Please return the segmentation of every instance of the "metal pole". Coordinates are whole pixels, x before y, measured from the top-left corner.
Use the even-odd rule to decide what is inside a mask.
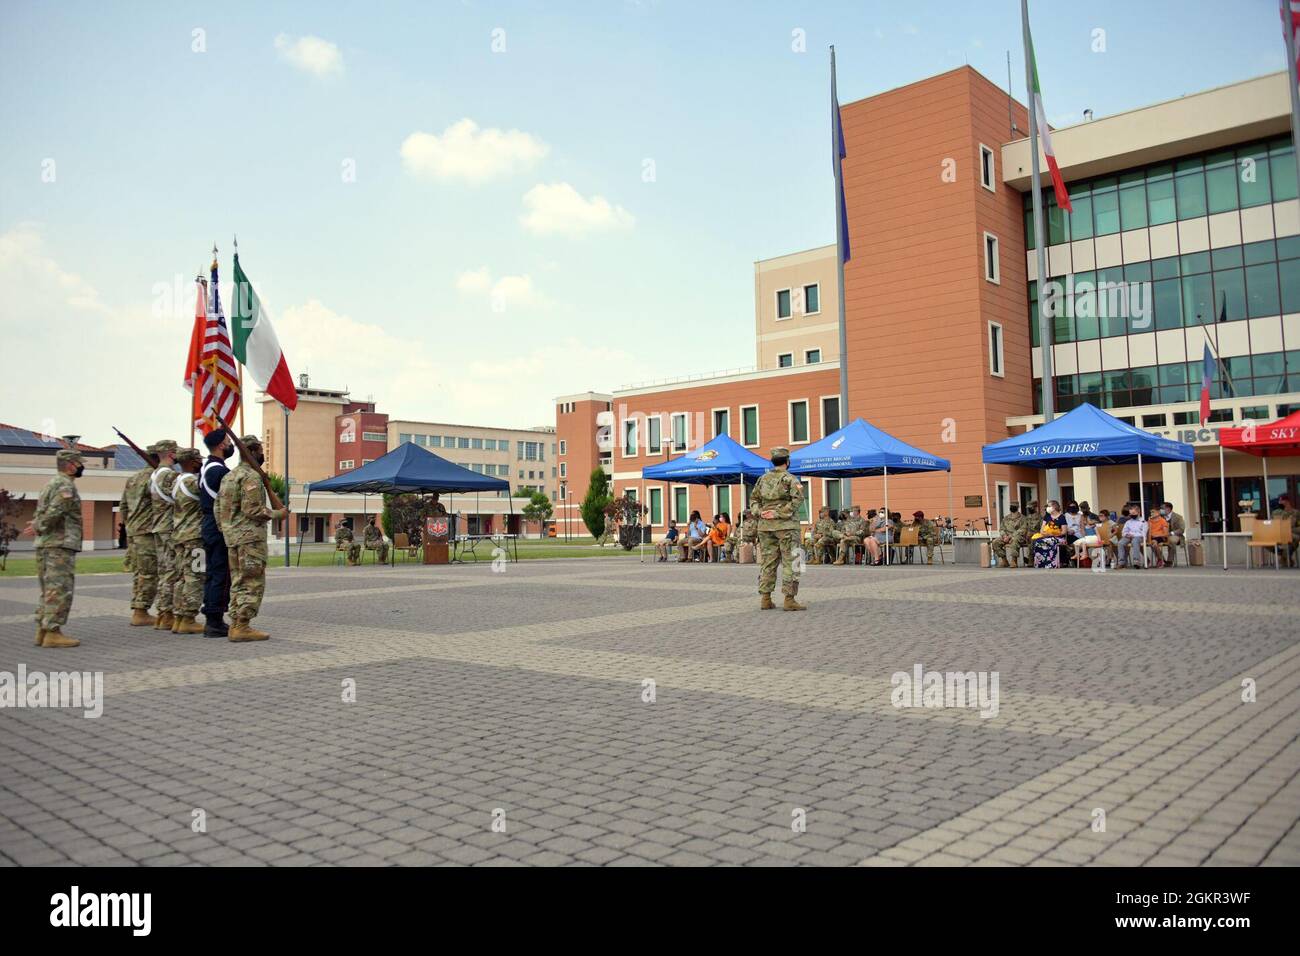
[[[1141,521],[1145,522],[1148,520],[1147,511],[1145,507],[1145,492],[1143,478],[1143,457],[1139,452],[1138,456],[1139,486],[1139,504],[1140,510],[1139,517]],[[1149,530],[1148,535],[1144,536],[1141,547],[1142,551],[1143,567],[1147,568],[1147,546],[1149,542]]]
[[[883,487],[885,518],[885,533],[886,537],[885,556],[885,566],[890,566],[890,553],[892,549],[893,537],[890,530],[891,513],[889,508],[888,489],[888,471],[887,466],[883,466]]]
[[[1053,349],[1052,345],[1053,331],[1046,306],[1047,298],[1045,289],[1048,278],[1045,249],[1045,234],[1041,194],[1038,117],[1034,96],[1034,69],[1027,0],[1021,0],[1022,27],[1027,89],[1029,96],[1028,112],[1029,116],[1032,183],[1032,201],[1037,272],[1040,343],[1042,362],[1042,396],[1043,424],[1051,422],[1054,417]],[[1056,469],[1047,469],[1046,474],[1046,498],[1050,500],[1060,497]]]
[[[952,488],[952,473],[950,468],[947,473],[948,487],[949,513],[948,520],[953,525],[952,530],[953,546],[954,552],[953,556],[955,565],[955,523],[954,506]],[[942,545],[942,527],[940,531]]]
[[[1228,567],[1227,553],[1228,539],[1228,505],[1226,491],[1226,479],[1223,447],[1220,441],[1219,451],[1220,463],[1221,509],[1222,518],[1221,525],[1221,541],[1223,556],[1223,569],[1226,573]]]
[[[291,498],[291,482],[289,468],[289,411],[287,407],[282,406],[284,417],[284,473],[286,489],[285,500],[286,513],[285,522],[285,545],[284,564],[286,568],[290,567],[290,553],[291,517],[295,517],[289,513]]]
[[[1300,91],[1297,87],[1297,72],[1295,35],[1292,25],[1292,19],[1288,0],[1280,0],[1280,4],[1286,48],[1290,93],[1291,115],[1291,128],[1293,140],[1293,146],[1300,147]],[[1297,181],[1300,185],[1300,148],[1294,149],[1297,172]]]
[[[830,48],[833,151],[837,237],[838,332],[840,401],[839,424],[842,428],[848,420],[848,400],[847,340],[844,263],[850,252],[847,245],[848,228],[846,218],[846,203],[840,202],[843,196],[842,165],[840,150],[842,146],[842,125],[837,94],[835,52],[833,44]],[[851,507],[851,477],[842,491],[842,507]]]
[[[991,502],[989,496],[989,491],[987,467],[987,462],[983,466],[986,509],[987,526],[986,524],[986,537],[989,549],[989,568],[994,567],[994,557],[991,550],[992,540],[992,523]],[[1017,552],[1016,557],[1019,564],[1020,554]],[[955,544],[954,546],[954,564],[955,562]]]

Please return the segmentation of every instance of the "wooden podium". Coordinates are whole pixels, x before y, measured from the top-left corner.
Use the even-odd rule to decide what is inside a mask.
[[[446,515],[427,515],[422,542],[423,546],[423,563],[427,565],[432,564],[440,564],[444,565],[449,563],[449,539],[451,523],[450,517]]]

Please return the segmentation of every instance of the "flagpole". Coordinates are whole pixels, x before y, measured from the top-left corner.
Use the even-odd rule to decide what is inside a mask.
[[[1287,63],[1290,91],[1291,115],[1291,127],[1297,172],[1297,183],[1300,188],[1300,91],[1297,87],[1298,80],[1297,71],[1295,34],[1289,0],[1280,0],[1280,5],[1287,56]]]
[[[285,530],[285,549],[284,560],[286,569],[290,566],[291,517],[289,509],[291,501],[291,490],[289,466],[289,411],[287,407],[282,406],[284,417],[284,467],[285,489],[285,503],[286,513],[284,522]]]
[[[235,362],[238,372],[239,390],[239,407],[238,412],[239,428],[241,432],[245,432],[244,413],[244,396],[243,363]],[[237,236],[232,236],[233,248],[233,255],[237,258],[238,251]],[[240,291],[237,285],[234,288],[234,294],[238,298]],[[233,268],[231,275],[233,281],[234,273]],[[236,301],[236,308],[239,303]],[[232,320],[234,314],[232,311]]]
[[[1037,272],[1040,345],[1042,360],[1042,408],[1044,425],[1052,421],[1055,413],[1054,398],[1052,327],[1048,317],[1046,287],[1048,277],[1046,265],[1044,220],[1043,215],[1040,177],[1038,116],[1034,96],[1033,56],[1028,13],[1028,0],[1021,0],[1022,27],[1027,89],[1030,100],[1028,111],[1029,115],[1032,185],[1032,201]],[[1047,499],[1054,500],[1060,496],[1057,469],[1048,469],[1045,474]]]
[[[849,251],[846,247],[847,227],[843,187],[841,150],[843,146],[843,134],[837,94],[835,48],[832,44],[830,48],[833,154],[835,189],[838,304],[839,372],[840,400],[839,427],[844,427],[848,420],[848,388],[845,277],[844,262]],[[841,506],[846,509],[851,508],[852,496],[852,480],[850,476],[844,484],[841,497]]]

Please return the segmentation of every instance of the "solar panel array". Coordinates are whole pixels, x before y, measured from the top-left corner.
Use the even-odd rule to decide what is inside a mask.
[[[113,445],[115,450],[114,461],[114,468],[118,470],[139,470],[145,466],[145,461],[128,446],[121,444]]]
[[[0,427],[0,446],[39,448],[64,448],[62,441],[55,439],[44,439],[34,433],[24,429],[18,429],[10,427]]]

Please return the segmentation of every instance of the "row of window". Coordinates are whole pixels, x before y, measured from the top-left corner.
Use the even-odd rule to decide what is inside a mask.
[[[342,472],[354,469],[356,466],[355,459],[350,459],[346,460],[340,460],[338,463],[338,471]],[[361,463],[363,466],[371,463],[375,459],[362,459]]]
[[[413,442],[422,447],[435,448],[484,450],[493,451],[510,451],[510,441],[503,439],[488,439],[465,436],[451,436],[399,433],[399,443]]]
[[[670,418],[672,437],[666,445],[662,438],[662,415],[640,415],[623,420],[623,458],[637,457],[641,453],[652,456],[667,452],[680,453],[692,448],[688,413],[671,413]],[[732,435],[731,408],[711,410],[712,438],[724,434],[736,437],[743,446],[753,448],[759,446],[759,405],[740,406],[740,435]],[[809,401],[805,399],[787,401],[788,443],[805,444],[811,441]],[[840,428],[839,396],[823,396],[821,400],[822,437]]]
[[[379,442],[383,443],[387,443],[387,432],[362,431],[361,436],[363,441]],[[355,442],[356,432],[349,430],[340,433],[339,440],[340,443],[351,443]]]
[[[713,488],[712,513],[727,513],[736,521],[739,516],[739,506],[740,496],[735,494],[733,487],[723,485]],[[688,522],[690,513],[689,490],[685,485],[671,486],[671,517],[682,527]],[[664,510],[664,488],[652,486],[645,488],[648,523],[653,526],[665,525]],[[840,479],[825,479],[824,484],[824,505],[837,510],[843,501]],[[800,479],[805,494],[796,518],[804,523],[810,521],[812,496],[810,479]],[[639,487],[627,487],[622,490],[627,497],[637,500],[640,491]],[[744,485],[743,492],[744,507],[748,507],[752,493],[752,485]]]
[[[1053,314],[1053,340],[1056,344],[1077,341],[1300,312],[1300,235],[1275,239],[1053,277],[1045,287],[1049,298],[1047,306]],[[1028,283],[1031,343],[1040,345],[1038,283]]]
[[[804,364],[819,364],[821,361],[821,349],[808,349],[804,351]],[[793,367],[794,353],[780,353],[777,357],[777,365],[781,368],[786,368]]]
[[[775,294],[776,300],[776,318],[779,320],[791,318],[793,314],[798,313],[805,315],[812,315],[820,313],[820,304],[819,283],[815,283],[796,287],[777,290]]]
[[[1054,376],[1057,411],[1068,411],[1085,402],[1104,408],[1119,408],[1198,401],[1201,388],[1203,362],[1193,361],[1118,370]],[[1275,395],[1300,391],[1300,350],[1222,358],[1216,365],[1216,373],[1209,390],[1211,399]],[[1041,379],[1034,379],[1034,411],[1041,414]]]
[[[1126,172],[1068,184],[1073,213],[1059,208],[1051,191],[1043,193],[1048,244],[1056,244],[1293,199],[1298,195],[1295,162],[1290,137],[1280,138],[1134,169]],[[1027,248],[1035,248],[1031,192],[1025,195],[1025,231]]]

